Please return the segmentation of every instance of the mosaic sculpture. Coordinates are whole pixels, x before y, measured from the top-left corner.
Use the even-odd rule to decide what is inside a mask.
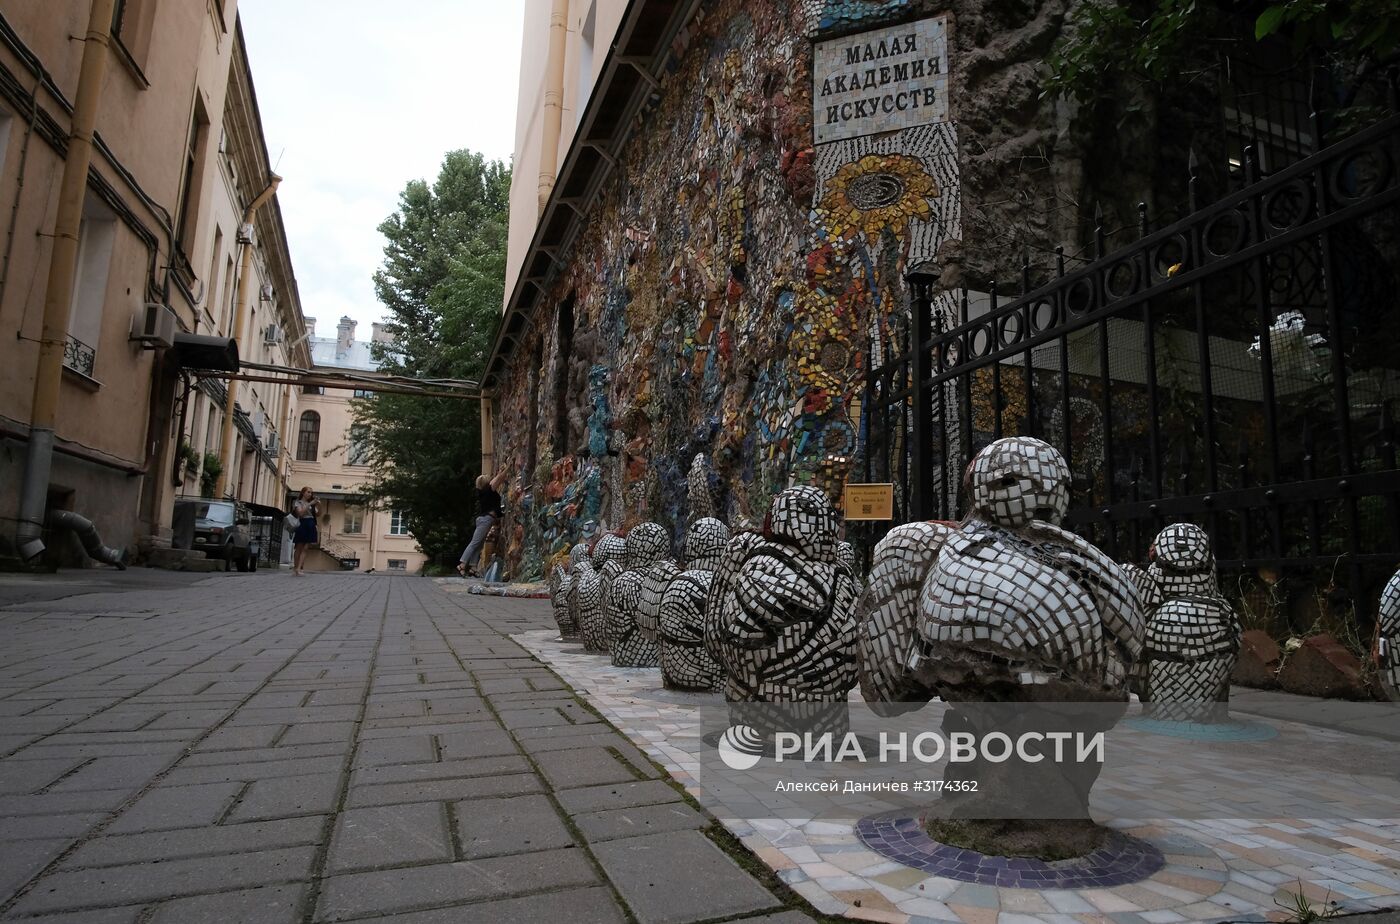
[[[615,578],[622,571],[625,558],[625,537],[615,532],[607,532],[600,536],[593,545],[591,559],[587,566],[581,566],[578,586],[580,633],[586,651],[600,653],[609,651],[608,631],[605,608],[608,593]]]
[[[1397,571],[1384,588],[1381,596],[1378,618],[1376,656],[1382,685],[1391,700],[1400,701],[1400,571]]]
[[[1018,437],[994,441],[974,457],[964,478],[972,509],[960,525],[945,536],[919,594],[918,647],[911,657],[911,671],[945,700],[959,704],[943,715],[944,732],[964,731],[981,737],[995,731],[1017,740],[1024,734],[1070,730],[1092,734],[1114,726],[1126,708],[1128,681],[1143,644],[1144,621],[1137,590],[1128,574],[1092,544],[1057,525],[1068,511],[1070,471],[1059,451],[1039,439]],[[942,801],[940,810],[957,818],[1044,818],[1051,805],[1052,816],[1089,823],[1089,793],[1102,767],[1097,762],[1009,761],[1001,764],[980,759],[950,766],[946,779],[980,782],[979,792],[957,793]]]
[[[1172,524],[1161,531],[1152,544],[1143,600],[1147,620],[1145,653],[1140,669],[1140,697],[1150,704],[1145,713],[1152,718],[1176,721],[1207,722],[1225,719],[1230,679],[1240,646],[1240,626],[1231,606],[1218,590],[1209,536],[1202,529],[1191,524]]]
[[[725,692],[728,700],[782,703],[842,701],[856,682],[855,579],[838,548],[838,517],[823,491],[808,485],[784,490],[773,499],[763,536],[741,541],[742,559],[726,550],[725,566],[736,569],[711,585],[710,607],[717,607],[711,630],[716,636],[714,650],[726,673]]]
[[[694,523],[703,518],[714,518],[716,514],[714,498],[710,485],[713,471],[705,454],[697,453],[693,460],[687,476],[687,489],[690,521]]]
[[[612,582],[606,598],[609,647],[613,665],[623,667],[654,667],[659,665],[659,647],[657,642],[643,633],[638,618],[643,599],[643,586],[648,569],[667,560],[669,540],[664,529],[656,523],[646,522],[634,527],[626,536],[626,568]]]
[[[945,540],[954,531],[949,523],[914,522],[892,528],[875,548],[868,584],[857,605],[859,670],[862,699],[880,714],[892,714],[903,710],[889,707],[896,703],[926,703],[937,694],[926,680],[910,669],[910,657],[918,645],[918,600],[924,579],[932,569]]]
[[[573,569],[577,562],[586,558],[588,554],[587,545],[580,543],[572,547],[567,561],[556,565],[549,570],[548,585],[554,618],[559,627],[562,639],[578,638],[579,632],[578,611],[576,605],[577,599],[573,587]]]
[[[687,534],[685,556],[687,569],[672,580],[666,589],[660,605],[659,634],[661,646],[661,666],[664,685],[671,688],[705,690],[718,689],[724,673],[718,663],[706,650],[704,638],[707,596],[716,570],[720,567],[730,538],[729,529],[720,521],[711,517],[702,517],[693,521]]]
[[[1078,699],[1126,699],[1126,682],[1143,645],[1144,621],[1136,587],[1121,567],[1083,538],[1058,527],[1068,507],[1069,468],[1058,451],[1038,438],[1016,437],[994,441],[974,457],[965,479],[973,510],[957,529],[945,539],[920,594],[920,659],[933,671],[940,694],[946,699],[1042,699],[1026,688],[1043,685],[1055,688],[1049,695]]]
[[[641,525],[649,527],[640,534],[638,541],[645,544],[645,554],[651,557],[650,563],[641,569],[642,578],[639,590],[640,595],[636,612],[636,621],[641,634],[650,642],[660,645],[659,624],[663,596],[669,584],[681,573],[681,569],[670,556],[670,538],[658,524],[650,523]]]

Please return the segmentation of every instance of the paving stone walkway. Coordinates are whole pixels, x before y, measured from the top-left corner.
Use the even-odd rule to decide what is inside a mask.
[[[148,586],[90,587],[74,596],[27,592],[0,612],[0,918],[80,924],[383,921],[423,924],[442,922],[699,922],[739,920],[776,924],[808,922],[742,869],[701,831],[711,820],[693,809],[647,758],[509,636],[552,625],[547,603],[447,593],[429,579],[340,574],[299,578],[267,572]]]

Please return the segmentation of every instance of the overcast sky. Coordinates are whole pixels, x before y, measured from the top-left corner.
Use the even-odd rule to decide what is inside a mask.
[[[368,324],[383,317],[370,277],[382,261],[384,240],[375,228],[397,208],[398,195],[411,178],[434,179],[446,151],[463,147],[509,163],[513,145],[523,10],[515,0],[242,0],[238,3],[270,156],[283,182],[278,192],[305,315],[316,318],[318,336],[333,336],[337,319],[347,314],[360,323],[356,339],[369,339]]]

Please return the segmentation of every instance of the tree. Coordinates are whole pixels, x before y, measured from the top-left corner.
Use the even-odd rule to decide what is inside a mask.
[[[1356,107],[1383,105],[1389,72],[1400,60],[1400,0],[1236,0],[1211,3],[1206,0],[1090,0],[1077,6],[1071,18],[1070,37],[1053,50],[1042,86],[1045,97],[1073,98],[1088,106],[1135,87],[1158,92],[1170,82],[1190,84],[1212,69],[1218,60],[1212,47],[1278,38],[1286,39],[1295,57],[1326,65],[1341,92],[1340,98],[1316,101],[1342,118],[1342,133],[1374,113],[1347,112]]]
[[[384,262],[373,278],[377,296],[389,312],[386,327],[394,342],[372,347],[381,369],[387,373],[424,378],[480,380],[493,340],[503,298],[510,178],[509,167],[465,150],[447,153],[435,183],[411,180],[402,192],[398,210],[378,227],[387,239]],[[454,560],[469,539],[475,514],[474,478],[480,471],[479,405],[473,401],[380,394],[353,402],[357,421],[363,426],[374,479],[361,489],[368,500],[401,508],[418,543],[431,562],[446,564]]]

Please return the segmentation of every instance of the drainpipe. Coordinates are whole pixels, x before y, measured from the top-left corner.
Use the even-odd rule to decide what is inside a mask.
[[[75,277],[82,212],[93,147],[93,140],[107,60],[115,0],[92,0],[61,184],[45,298],[38,362],[35,374],[25,472],[21,491],[17,543],[22,558],[33,559],[45,551],[42,535],[51,468],[62,375],[62,362]]]
[[[484,394],[480,400],[480,428],[482,448],[481,473],[489,477],[494,476],[496,468],[495,457],[495,437],[493,425],[492,410],[493,398]]]
[[[218,478],[214,492],[214,497],[223,497],[228,483],[230,467],[233,463],[232,455],[234,422],[236,410],[236,382],[229,380],[220,447],[220,458],[223,463],[223,468]],[[248,314],[248,278],[251,272],[253,256],[253,243],[249,232],[247,242],[242,244],[242,254],[235,299],[236,308],[231,336],[237,341],[241,338]],[[243,226],[251,231],[252,224],[257,211],[273,197],[281,181],[280,175],[272,174],[268,185],[253,201],[244,212]]]
[[[557,176],[558,154],[562,122],[565,54],[569,0],[553,0],[550,21],[544,101],[544,114],[540,169],[538,184],[538,210],[542,214],[547,204]]]

